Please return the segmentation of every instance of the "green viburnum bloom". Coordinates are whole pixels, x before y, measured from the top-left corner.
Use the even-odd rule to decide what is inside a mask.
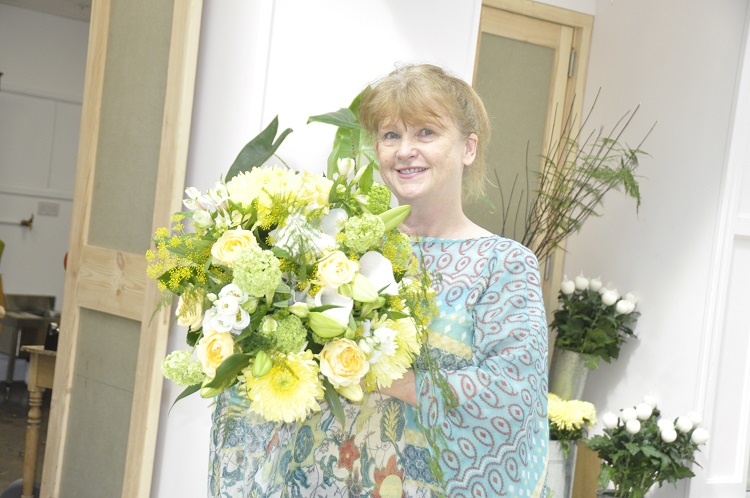
[[[262,297],[273,293],[281,281],[282,274],[279,261],[271,251],[261,249],[257,247],[249,247],[241,252],[233,262],[234,278],[233,282],[252,297]]]
[[[381,218],[372,214],[363,214],[348,219],[344,225],[343,234],[344,238],[343,243],[349,249],[359,254],[363,254],[380,242],[385,230],[385,225]]]
[[[201,384],[205,378],[201,363],[197,359],[193,358],[191,351],[187,350],[177,350],[168,355],[161,363],[161,369],[163,376],[182,386]]]
[[[299,352],[306,341],[307,332],[301,320],[296,316],[292,314],[285,315],[282,314],[275,316],[277,327],[273,335],[277,351],[289,354]]]
[[[390,189],[385,185],[376,183],[370,188],[369,195],[369,200],[367,206],[370,210],[372,214],[378,215],[390,209],[391,193]]]

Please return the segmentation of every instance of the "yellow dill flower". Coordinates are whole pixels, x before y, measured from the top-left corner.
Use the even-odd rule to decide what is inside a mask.
[[[182,212],[175,212],[171,217],[171,221],[174,222],[178,222],[182,221],[185,217],[185,214]]]
[[[181,223],[177,223],[173,225],[172,228],[173,231],[182,232],[184,231],[184,225]]]
[[[324,398],[324,391],[318,378],[319,368],[314,359],[311,350],[298,354],[290,354],[277,361],[268,373],[258,378],[253,375],[252,368],[247,368],[243,372],[246,381],[247,395],[251,402],[251,409],[269,421],[283,422],[290,423],[295,421],[302,422],[310,412],[321,410],[317,400]]]
[[[169,236],[169,231],[167,227],[160,227],[155,230],[155,237],[158,238],[165,238]]]

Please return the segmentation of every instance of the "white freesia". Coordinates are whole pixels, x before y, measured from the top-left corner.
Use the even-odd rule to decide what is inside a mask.
[[[561,292],[565,295],[572,295],[575,291],[575,284],[572,280],[568,280],[565,276],[563,280],[561,283]]]
[[[595,277],[597,278],[592,278],[589,282],[589,290],[593,291],[594,292],[598,292],[600,288],[601,289],[603,284],[599,277]]]
[[[622,300],[617,301],[615,309],[616,313],[621,314],[627,314],[632,313],[635,309],[635,304],[625,299],[620,299]]]
[[[607,412],[602,415],[602,420],[603,426],[607,429],[613,429],[617,427],[619,422],[619,418],[615,413],[611,412]]]
[[[660,435],[662,440],[667,443],[671,443],[675,441],[677,437],[677,432],[672,428],[665,428],[660,431]]]
[[[604,305],[609,306],[613,305],[620,299],[620,295],[616,289],[607,289],[602,295],[602,301]]]
[[[336,287],[328,286],[320,290],[315,296],[315,307],[330,305],[337,306],[326,310],[321,313],[346,327],[349,323],[349,319],[353,308],[353,299],[339,294]]]
[[[700,445],[706,443],[709,439],[709,434],[707,430],[699,427],[694,430],[691,436],[691,441],[696,444]]]
[[[651,415],[654,409],[648,403],[642,402],[635,407],[637,419],[641,421],[646,421]]]
[[[622,410],[621,414],[621,418],[623,422],[627,422],[631,420],[637,419],[637,415],[636,411],[634,407],[627,407]]]
[[[636,434],[640,431],[641,427],[641,422],[636,419],[631,419],[626,422],[625,427],[627,432],[631,434]]]
[[[693,428],[693,424],[689,418],[685,416],[681,416],[676,419],[675,425],[676,429],[683,433],[687,433]]]
[[[580,275],[575,277],[575,289],[579,291],[583,291],[589,288],[589,279],[587,278],[581,273]]]
[[[375,251],[371,251],[364,254],[359,260],[360,266],[360,274],[368,278],[378,292],[388,295],[398,295],[398,285],[394,279],[392,262],[381,254]]]

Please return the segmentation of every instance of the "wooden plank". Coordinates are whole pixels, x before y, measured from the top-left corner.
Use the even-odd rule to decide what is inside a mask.
[[[76,347],[79,312],[76,292],[78,275],[81,267],[81,253],[88,234],[91,192],[98,144],[100,116],[108,36],[109,32],[110,0],[94,0],[92,4],[80,133],[71,227],[64,295],[65,299],[62,312],[61,331],[58,346],[59,360],[56,365],[40,495],[45,498],[58,498],[66,439]]]
[[[85,245],[82,250],[82,265],[78,278],[77,294],[79,307],[83,307],[140,321],[143,315],[144,299],[144,293],[146,285],[146,264],[145,255],[134,254],[95,246]]]
[[[555,23],[562,24],[573,27],[582,27],[588,24],[590,27],[592,17],[586,14],[529,0],[483,0],[483,5],[496,8]]]
[[[483,7],[481,25],[484,32],[547,47],[554,48],[558,46],[560,27],[555,24],[505,11],[501,12],[493,8]]]
[[[166,224],[172,213],[181,209],[188,152],[203,0],[181,0],[174,3],[174,7],[160,152],[152,227],[152,231]],[[151,317],[160,293],[155,281],[146,281],[144,300],[146,304],[139,308],[142,324],[130,425],[122,498],[141,497],[150,497],[154,458],[159,420],[163,379],[160,369],[160,363],[166,351],[169,328],[169,310],[165,309],[151,321]]]

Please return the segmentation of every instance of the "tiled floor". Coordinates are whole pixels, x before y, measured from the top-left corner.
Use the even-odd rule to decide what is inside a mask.
[[[10,484],[22,477],[27,417],[29,408],[28,401],[28,393],[25,382],[12,382],[10,393],[6,400],[4,382],[0,382],[0,496],[7,489]],[[39,462],[37,466],[37,483],[41,478],[41,470],[49,410],[50,392],[44,393],[43,416],[40,433]]]

